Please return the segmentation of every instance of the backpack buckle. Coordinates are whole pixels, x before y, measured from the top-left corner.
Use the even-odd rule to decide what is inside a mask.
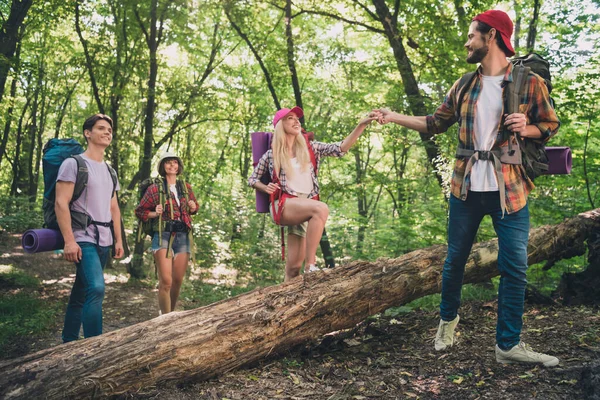
[[[489,151],[477,150],[479,151],[475,151],[478,153],[478,159],[481,160],[485,161],[492,160],[491,156],[491,152]]]

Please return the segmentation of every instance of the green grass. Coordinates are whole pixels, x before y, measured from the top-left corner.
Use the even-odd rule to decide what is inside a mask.
[[[14,354],[14,349],[19,347],[23,337],[35,336],[50,330],[54,325],[59,309],[62,305],[40,299],[36,290],[40,284],[37,279],[17,270],[12,270],[0,274],[0,288],[5,289],[0,295],[0,351],[3,356],[10,356]]]
[[[12,269],[6,272],[0,273],[0,288],[35,288],[39,287],[39,280],[22,272]]]

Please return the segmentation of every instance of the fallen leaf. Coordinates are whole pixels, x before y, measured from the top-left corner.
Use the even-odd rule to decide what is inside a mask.
[[[464,381],[464,377],[460,376],[459,377],[453,380],[452,382],[456,384],[460,384]]]
[[[292,379],[293,383],[297,385],[300,384],[300,380],[299,379],[295,374],[291,373],[290,374],[290,378]]]

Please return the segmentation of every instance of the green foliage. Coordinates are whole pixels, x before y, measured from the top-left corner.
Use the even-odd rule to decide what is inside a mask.
[[[21,338],[34,336],[42,333],[52,328],[56,320],[59,305],[51,305],[40,298],[35,291],[40,285],[38,280],[21,271],[11,271],[0,274],[0,289],[19,288],[28,290],[4,291],[0,292],[0,350],[5,354],[9,354],[20,345]]]
[[[134,228],[135,189],[140,167],[150,156],[153,174],[158,153],[166,150],[177,151],[184,159],[186,180],[190,182],[201,207],[194,219],[197,266],[206,271],[223,266],[237,271],[237,285],[253,287],[281,282],[283,275],[278,231],[267,217],[254,213],[254,192],[245,185],[252,168],[250,133],[272,129],[270,123],[275,107],[274,95],[283,108],[297,102],[291,83],[284,12],[272,2],[225,1],[158,1],[163,30],[157,50],[156,105],[150,148],[144,141],[150,60],[146,37],[150,5],[130,0],[79,2],[81,39],[75,29],[74,3],[51,0],[32,6],[22,39],[20,62],[10,72],[0,110],[0,138],[10,122],[0,168],[0,227],[13,232],[41,226],[41,196],[40,145],[52,137],[80,137],[82,120],[100,110],[116,118],[117,125],[108,158],[118,165],[121,188],[120,198],[126,229]],[[295,66],[305,112],[305,125],[321,142],[341,141],[368,110],[385,106],[404,113],[413,113],[407,93],[407,73],[417,83],[428,113],[433,112],[457,78],[474,67],[466,63],[464,41],[472,15],[497,5],[493,1],[424,3],[416,0],[385,3],[398,18],[397,30],[412,72],[400,66],[371,1],[362,6],[350,0],[320,2],[305,0],[293,3],[292,33]],[[327,228],[336,261],[396,257],[416,249],[446,242],[448,186],[456,148],[456,129],[434,138],[442,156],[431,166],[418,133],[392,125],[371,125],[345,158],[322,160],[319,174],[321,197],[331,208]],[[574,153],[572,175],[540,177],[530,197],[532,227],[555,223],[600,204],[600,135],[599,34],[597,1],[578,3],[555,0],[543,3],[537,23],[536,49],[552,60],[554,95],[562,124],[559,134],[548,143],[553,146],[569,145]],[[519,0],[510,4],[522,29],[515,34],[522,52],[533,12],[532,3]],[[480,242],[496,236],[490,221],[485,219],[476,238]],[[536,271],[534,281],[551,288],[554,271]],[[231,23],[235,23],[254,48],[242,39]],[[439,171],[445,183],[440,187],[434,172]],[[13,81],[17,83],[14,97],[8,92]],[[268,90],[266,69],[275,94]],[[211,298],[227,296],[228,289]]]
[[[26,231],[27,229],[40,228],[43,223],[43,215],[40,207],[30,202],[29,199],[22,197],[9,197],[0,199],[0,230],[5,230],[11,232],[20,233]]]
[[[4,272],[0,273],[0,288],[37,288],[40,283],[38,279],[20,271],[16,271],[11,268],[8,272]]]

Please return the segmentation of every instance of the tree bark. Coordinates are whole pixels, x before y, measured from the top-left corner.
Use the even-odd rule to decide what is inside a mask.
[[[33,3],[33,0],[12,0],[10,13],[5,21],[0,28],[0,102],[4,93],[5,86],[12,63],[14,62],[13,57],[17,48],[17,44],[20,40],[22,35],[21,27],[24,23],[25,18],[29,10]]]
[[[412,69],[412,65],[402,42],[402,37],[397,27],[398,17],[398,8],[395,9],[393,16],[390,12],[385,0],[372,0],[373,5],[375,6],[378,19],[382,25],[391,47],[395,58],[398,70],[401,76],[408,102],[412,113],[416,116],[423,116],[428,114],[424,99],[419,90],[416,78]],[[440,151],[438,146],[432,139],[432,134],[419,132],[419,135],[424,145],[427,157],[431,165],[435,166],[435,160],[440,157]],[[443,188],[443,178],[440,173],[436,171],[435,175],[439,185]],[[397,1],[396,7],[400,7]]]
[[[539,0],[534,0],[534,9],[533,16],[530,22],[529,27],[527,39],[527,43],[526,44],[528,52],[533,52],[534,50],[537,33],[537,26],[539,18],[540,2]]]
[[[282,284],[257,290],[198,309],[172,313],[132,326],[96,337],[65,344],[16,359],[0,363],[0,397],[5,399],[22,398],[78,398],[115,395],[135,392],[146,386],[159,384],[169,381],[204,380],[285,351],[299,344],[313,340],[326,333],[351,327],[371,315],[426,295],[441,291],[441,271],[447,247],[439,245],[409,253],[395,259],[381,259],[374,263],[358,261],[331,270],[307,274]],[[600,230],[600,208],[579,215],[558,225],[540,227],[530,232],[529,263],[536,263],[547,259],[574,255],[569,250],[574,244],[584,241],[595,231]],[[467,263],[464,283],[482,282],[498,274],[496,266],[498,247],[497,239],[475,245]]]

